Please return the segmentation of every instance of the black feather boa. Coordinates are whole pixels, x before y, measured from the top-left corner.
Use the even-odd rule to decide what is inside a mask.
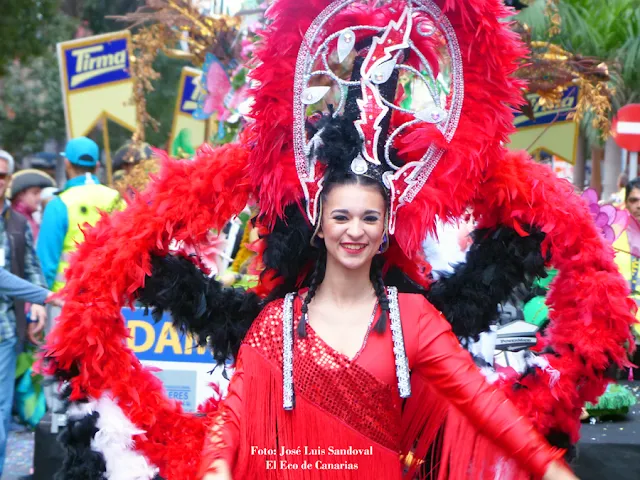
[[[216,280],[207,278],[190,260],[180,257],[167,256],[152,258],[152,275],[146,278],[144,288],[138,291],[138,301],[145,306],[152,307],[153,318],[158,321],[166,310],[171,312],[174,326],[183,333],[189,333],[202,345],[209,345],[217,362],[221,364],[231,355],[236,356],[243,338],[251,324],[260,312],[263,305],[258,296],[238,288],[225,287]]]
[[[96,426],[99,416],[98,411],[74,420],[69,419],[67,425],[61,432],[58,439],[63,448],[65,453],[62,468],[54,475],[54,480],[101,480],[106,479],[106,463],[102,454],[91,449],[91,442],[98,430]]]
[[[440,311],[451,324],[455,334],[462,338],[476,338],[481,332],[489,330],[489,326],[496,317],[498,305],[508,300],[517,287],[531,288],[532,283],[536,277],[546,278],[545,259],[541,252],[541,245],[545,237],[544,233],[538,230],[531,230],[528,236],[522,237],[513,228],[501,227],[491,230],[485,229],[473,231],[474,242],[466,256],[466,263],[458,265],[453,273],[444,275],[434,283],[426,294],[427,299]]]
[[[286,221],[281,221],[268,238],[263,260],[267,269],[276,270],[285,281],[264,301],[256,295],[238,288],[228,288],[207,277],[188,259],[170,256],[152,258],[152,275],[146,279],[145,287],[139,291],[138,302],[153,309],[153,316],[157,321],[165,310],[171,312],[174,324],[180,331],[190,333],[204,346],[208,341],[217,362],[222,363],[230,355],[236,356],[244,336],[266,302],[296,288],[297,276],[304,266],[315,260],[316,250],[308,247],[312,232],[297,208],[293,207]],[[458,265],[452,274],[444,275],[425,292],[395,268],[385,274],[385,283],[398,286],[400,291],[424,294],[431,303],[443,313],[459,337],[475,337],[487,329],[497,315],[497,306],[509,299],[517,287],[530,287],[535,278],[546,276],[541,248],[545,233],[534,229],[524,238],[511,228],[501,227],[494,230],[478,230],[473,233],[474,242],[467,255],[466,263]]]

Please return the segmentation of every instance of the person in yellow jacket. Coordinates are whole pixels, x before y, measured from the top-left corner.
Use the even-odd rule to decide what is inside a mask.
[[[628,280],[632,298],[640,305],[640,177],[629,182],[625,189],[625,206],[630,215],[628,226],[613,244],[615,255],[615,261],[622,275]],[[640,337],[640,325],[636,324],[634,327],[636,334]],[[636,317],[640,322],[640,307]]]
[[[100,211],[109,212],[122,207],[122,199],[117,191],[101,184],[95,174],[98,165],[99,149],[96,143],[85,137],[78,137],[68,142],[64,154],[66,158],[65,165],[68,180],[61,192],[47,204],[42,220],[40,235],[36,250],[41,263],[44,276],[50,289],[57,293],[65,284],[64,274],[67,267],[70,254],[76,249],[76,245],[85,239],[81,229],[84,224],[94,225],[100,218]]]

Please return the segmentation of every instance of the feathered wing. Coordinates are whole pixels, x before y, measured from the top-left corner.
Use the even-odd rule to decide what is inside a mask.
[[[208,418],[183,413],[180,404],[167,398],[161,383],[150,371],[144,368],[125,345],[129,334],[120,312],[122,306],[133,301],[135,293],[144,285],[145,277],[151,273],[151,256],[167,254],[170,241],[193,240],[196,245],[213,228],[221,229],[229,219],[245,207],[251,190],[250,183],[245,175],[248,155],[244,147],[229,145],[215,149],[203,145],[193,162],[165,160],[161,172],[147,191],[140,193],[124,211],[109,216],[105,215],[97,225],[85,232],[85,239],[73,256],[67,275],[67,284],[63,293],[67,300],[55,328],[49,336],[45,354],[49,369],[61,377],[69,377],[72,401],[99,400],[107,395],[114,399],[135,427],[147,433],[135,437],[135,447],[167,478],[178,479],[191,478],[197,468]]]
[[[455,31],[460,50],[464,76],[464,98],[457,129],[449,143],[433,138],[431,125],[419,126],[404,139],[404,146],[421,152],[434,142],[445,151],[426,183],[412,202],[398,209],[398,227],[395,237],[403,251],[409,256],[420,250],[427,233],[435,231],[436,219],[446,220],[461,217],[478,192],[484,173],[491,165],[499,164],[504,152],[501,143],[507,143],[509,135],[513,132],[513,107],[523,103],[524,83],[512,76],[528,52],[515,32],[511,30],[506,19],[512,12],[505,7],[502,1],[490,0],[465,1],[447,0],[439,3]]]
[[[173,324],[178,331],[190,334],[201,346],[208,345],[213,353],[215,360],[221,365],[230,357],[236,358],[241,343],[247,331],[264,306],[262,299],[255,293],[245,291],[239,288],[226,287],[213,278],[209,278],[187,258],[171,255],[162,257],[157,256],[152,259],[152,274],[146,279],[144,288],[139,291],[138,301],[145,306],[153,308],[153,319],[160,319],[165,310],[170,312]]]
[[[546,372],[538,371],[519,380],[520,389],[506,383],[504,387],[522,411],[527,413],[542,433],[564,432],[574,444],[579,438],[579,413],[585,402],[594,400],[603,393],[608,382],[607,372],[612,366],[629,367],[628,354],[634,345],[630,328],[634,321],[635,303],[628,298],[628,287],[613,261],[613,251],[597,230],[584,201],[577,196],[568,182],[558,179],[547,167],[534,163],[525,152],[509,154],[489,171],[474,207],[482,227],[507,225],[526,235],[525,228],[535,226],[547,234],[541,248],[551,256],[551,265],[560,271],[553,283],[547,302],[550,308],[550,324],[543,339],[543,347],[549,352],[545,357],[560,377],[551,378]]]
[[[453,332],[460,338],[475,338],[478,334],[488,331],[491,324],[495,321],[498,305],[510,299],[517,287],[530,287],[536,278],[545,276],[545,260],[540,247],[546,236],[538,229],[530,229],[527,236],[522,236],[512,228],[500,226],[496,228],[482,229],[473,231],[474,242],[467,253],[465,262],[457,265],[452,273],[442,275],[437,281],[433,282],[425,296],[445,317],[452,326]]]
[[[543,273],[543,264],[546,259],[560,272],[552,284],[548,300],[551,321],[542,340],[543,353],[534,359],[532,366],[521,378],[500,379],[498,385],[535,426],[553,445],[570,450],[579,438],[579,415],[586,401],[592,402],[604,392],[614,366],[630,366],[627,355],[634,345],[630,326],[634,323],[635,303],[628,298],[628,287],[613,262],[613,251],[596,227],[584,201],[577,196],[568,182],[557,179],[547,167],[534,163],[526,153],[509,153],[487,171],[473,208],[480,235],[467,258],[469,262],[434,284],[426,296],[442,309],[459,335],[468,336],[485,330],[498,302],[503,301],[516,284]],[[468,465],[489,467],[487,478],[523,478],[527,475],[496,446],[478,433],[460,413],[447,407],[419,378],[412,378],[414,394],[406,406],[406,448],[425,462],[412,461],[406,478],[433,478],[434,459],[428,456],[428,447],[440,433],[437,461],[436,478],[465,478]]]

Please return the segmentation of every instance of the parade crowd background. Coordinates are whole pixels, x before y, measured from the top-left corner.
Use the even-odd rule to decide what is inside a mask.
[[[50,422],[56,399],[38,371],[37,351],[62,306],[52,295],[63,288],[68,257],[83,238],[80,225],[97,223],[100,213],[126,208],[126,200],[145,188],[150,176],[159,170],[154,146],[188,162],[202,140],[219,145],[235,140],[248,119],[247,74],[266,3],[239,0],[186,2],[129,0],[17,0],[0,2],[0,20],[3,42],[0,46],[0,197],[4,198],[0,226],[0,320],[0,477],[5,478],[33,478],[33,430],[44,420]],[[629,284],[632,297],[640,299],[640,182],[637,153],[621,148],[616,138],[616,116],[623,107],[640,102],[640,2],[636,0],[529,0],[504,0],[515,9],[515,28],[535,54],[517,73],[529,81],[528,102],[513,118],[518,132],[512,141],[567,180],[581,194],[616,251],[616,261]],[[82,135],[70,135],[65,116],[65,93],[61,83],[56,44],[128,29],[133,33],[131,108],[135,119],[131,123],[103,116]],[[251,245],[258,235],[251,227],[252,208],[249,204],[241,216],[230,220],[224,231],[211,233],[209,247],[202,252],[204,262],[226,285],[251,286],[259,272],[253,270]],[[193,383],[202,382],[208,355],[191,347],[188,341],[178,340],[162,325],[155,330],[134,315],[128,327],[132,329],[131,346],[142,361],[184,362],[183,355],[203,367],[194,374]],[[425,239],[425,254],[436,272],[447,270],[452,262],[463,262],[473,224],[473,212],[463,221],[440,225],[438,237]],[[633,370],[617,372],[622,384],[613,386],[605,404],[585,406],[585,423],[611,414],[633,414],[638,389]],[[547,319],[544,298],[553,273],[503,309],[503,314],[543,327]],[[169,394],[195,408],[204,395],[177,388]],[[207,18],[204,39],[193,32],[199,18]],[[176,5],[189,5],[186,19],[171,9]],[[170,346],[174,356],[152,355]],[[218,93],[216,81],[224,81],[224,93]],[[189,85],[190,67],[198,71]],[[170,371],[162,380],[171,385]],[[226,379],[219,377],[223,391]]]

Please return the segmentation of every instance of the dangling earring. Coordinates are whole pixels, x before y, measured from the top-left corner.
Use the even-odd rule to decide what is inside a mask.
[[[380,254],[385,253],[388,248],[389,244],[389,240],[387,235],[386,232],[383,236],[383,240],[381,246],[380,244],[379,252]]]

